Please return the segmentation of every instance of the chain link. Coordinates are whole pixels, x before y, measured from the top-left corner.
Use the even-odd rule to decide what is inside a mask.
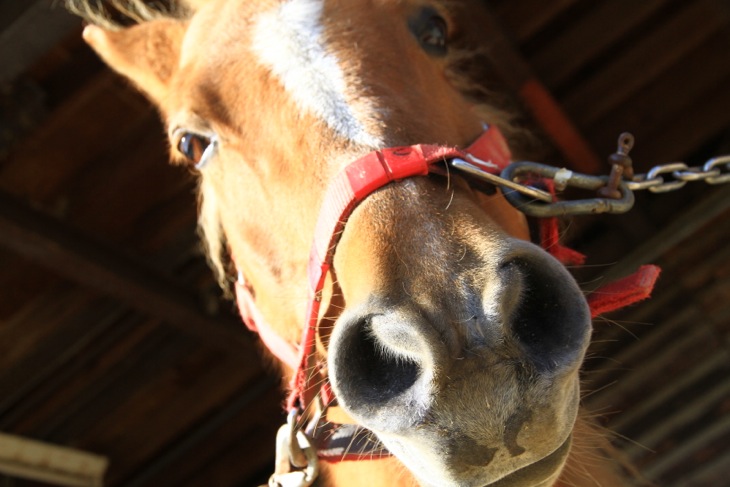
[[[634,176],[631,181],[626,182],[627,187],[633,191],[649,189],[650,192],[659,193],[673,191],[683,187],[687,182],[702,181],[712,185],[730,183],[730,154],[710,159],[703,165],[690,167],[685,163],[679,162],[657,165],[650,169],[647,173]]]

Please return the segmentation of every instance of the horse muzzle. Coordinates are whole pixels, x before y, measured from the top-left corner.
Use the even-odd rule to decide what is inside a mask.
[[[409,300],[407,292],[391,296],[374,290],[367,302],[344,313],[336,325],[329,346],[329,375],[340,405],[362,425],[374,431],[385,445],[427,485],[486,485],[552,455],[568,441],[576,415],[579,396],[577,374],[590,338],[590,313],[580,289],[562,265],[537,246],[509,238],[499,257],[480,272],[470,269],[467,274],[481,276],[451,290],[440,289],[430,307],[423,299]],[[455,276],[454,283],[468,281]]]

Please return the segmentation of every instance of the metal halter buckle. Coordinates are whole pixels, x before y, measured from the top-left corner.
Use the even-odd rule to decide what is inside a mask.
[[[319,467],[317,453],[309,437],[297,426],[297,410],[291,410],[287,418],[287,423],[281,426],[277,433],[276,446],[275,473],[269,479],[268,487],[308,487],[312,485],[319,473]]]

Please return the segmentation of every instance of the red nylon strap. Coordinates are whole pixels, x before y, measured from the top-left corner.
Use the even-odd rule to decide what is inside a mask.
[[[310,296],[307,312],[307,320],[301,341],[300,360],[290,386],[291,391],[287,401],[287,409],[304,408],[308,402],[308,396],[314,393],[308,386],[318,371],[312,367],[310,357],[314,352],[321,300],[321,292],[334,255],[337,242],[351,213],[358,204],[371,193],[393,181],[415,176],[427,176],[435,164],[450,158],[468,158],[490,172],[499,173],[511,161],[507,143],[497,128],[489,128],[465,151],[449,147],[430,145],[418,145],[390,148],[372,152],[350,164],[333,181],[327,190],[316,227],[313,245],[310,254],[308,270],[310,285]]]
[[[240,281],[236,287],[236,299],[239,312],[246,326],[250,330],[258,333],[262,341],[269,350],[280,360],[289,367],[295,369],[299,362],[297,350],[287,341],[280,336],[269,326],[256,305],[252,290],[249,284],[240,279]]]
[[[653,265],[643,265],[635,273],[606,285],[591,293],[587,298],[592,318],[614,310],[620,309],[643,300],[649,298],[661,271],[660,267]]]
[[[455,148],[431,145],[418,145],[387,149],[372,152],[350,164],[331,184],[325,198],[315,232],[315,238],[309,261],[310,298],[303,337],[298,347],[278,336],[268,324],[257,308],[251,287],[241,276],[236,287],[236,298],[243,321],[250,330],[257,332],[267,348],[284,363],[296,371],[288,404],[291,408],[307,389],[308,376],[317,373],[307,365],[314,348],[320,293],[331,262],[334,247],[348,216],[358,203],[374,191],[392,181],[418,175],[427,175],[440,160],[456,157],[466,158],[486,171],[498,174],[510,163],[510,154],[507,143],[501,133],[496,127],[486,129],[465,152]]]
[[[619,280],[608,284],[590,294],[587,299],[592,318],[608,312],[620,309],[645,299],[649,298],[660,273],[660,267],[652,265],[644,265],[634,273]],[[586,256],[561,244],[557,218],[553,217],[540,220],[540,231],[541,247],[565,265],[581,265],[585,263]],[[553,180],[542,180],[535,183],[543,186],[556,198]]]

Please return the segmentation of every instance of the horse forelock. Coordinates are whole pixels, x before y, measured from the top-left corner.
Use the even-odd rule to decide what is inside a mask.
[[[195,5],[187,1],[153,2],[142,0],[64,0],[67,8],[91,23],[109,30],[116,30],[130,24],[146,22],[164,18],[184,19],[189,17],[196,10]]]

